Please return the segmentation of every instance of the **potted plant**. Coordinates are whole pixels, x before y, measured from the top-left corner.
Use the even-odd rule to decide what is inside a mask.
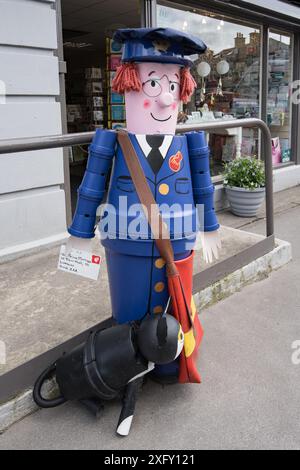
[[[233,214],[242,217],[252,217],[256,215],[261,205],[265,198],[265,173],[263,163],[255,158],[247,157],[243,157],[234,160],[225,166],[224,183],[226,194]]]

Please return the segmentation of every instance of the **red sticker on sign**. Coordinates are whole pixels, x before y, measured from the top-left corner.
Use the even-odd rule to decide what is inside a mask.
[[[99,265],[101,261],[101,258],[98,256],[93,255],[92,258],[92,263],[95,264]]]
[[[171,156],[169,160],[169,166],[172,171],[177,172],[181,169],[181,163],[183,159],[182,153],[179,150],[175,155]]]

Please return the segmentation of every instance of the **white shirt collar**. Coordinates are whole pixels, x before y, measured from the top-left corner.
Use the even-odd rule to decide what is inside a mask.
[[[136,135],[137,140],[143,152],[146,157],[147,158],[151,151],[151,147],[148,143],[146,139],[146,135],[142,134],[138,135]],[[162,144],[160,148],[159,149],[164,159],[165,159],[171,145],[173,139],[173,135],[166,135]]]

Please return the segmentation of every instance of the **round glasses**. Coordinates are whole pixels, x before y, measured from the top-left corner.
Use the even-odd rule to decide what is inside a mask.
[[[164,77],[158,78],[153,78],[148,80],[142,84],[142,88],[145,94],[150,97],[156,97],[160,96],[163,90],[161,83],[161,80],[165,77],[166,77],[169,83],[169,92],[173,95],[175,99],[179,99],[180,91],[180,83],[179,83],[175,81],[170,81],[166,75],[162,76]]]

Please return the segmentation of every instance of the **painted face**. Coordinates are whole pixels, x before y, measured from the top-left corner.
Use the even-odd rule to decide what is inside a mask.
[[[180,102],[180,66],[175,64],[147,63],[139,63],[138,70],[142,85],[142,89],[140,92],[132,91],[125,93],[127,128],[129,132],[137,134],[175,134],[178,114],[178,109]]]

